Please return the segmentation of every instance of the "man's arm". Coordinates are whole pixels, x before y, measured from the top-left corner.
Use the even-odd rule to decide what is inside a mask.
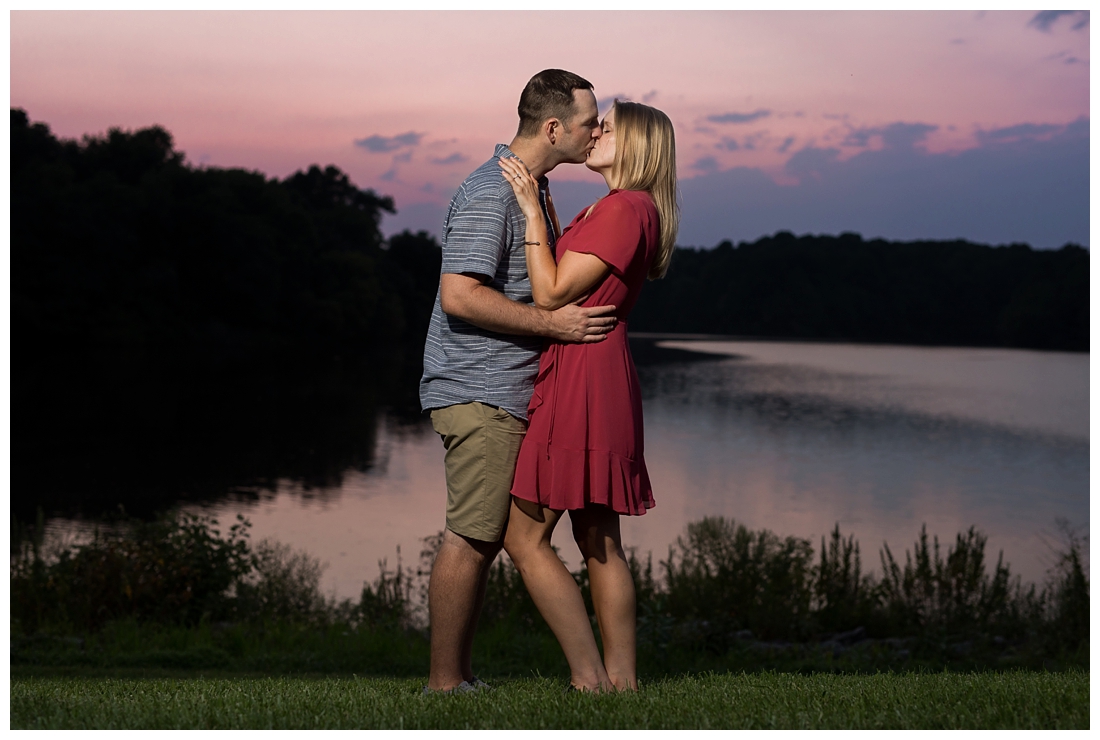
[[[440,289],[441,307],[444,313],[464,320],[483,329],[504,334],[548,337],[560,341],[591,343],[602,341],[618,321],[612,314],[616,306],[584,308],[570,304],[553,311],[548,311],[509,299],[502,293],[482,283],[480,277],[467,273],[462,274],[444,273],[441,277]]]

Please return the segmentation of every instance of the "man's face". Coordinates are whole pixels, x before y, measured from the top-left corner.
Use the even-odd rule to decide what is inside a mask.
[[[562,129],[558,145],[562,154],[562,162],[577,163],[584,163],[590,151],[601,133],[595,96],[591,90],[574,89],[573,93],[574,99],[574,114]]]

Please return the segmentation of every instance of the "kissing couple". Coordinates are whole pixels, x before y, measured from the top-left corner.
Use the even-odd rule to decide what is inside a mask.
[[[561,645],[570,668],[572,689],[597,692],[636,689],[636,593],[622,545],[619,517],[643,514],[655,504],[644,459],[641,394],[627,339],[627,319],[646,279],[662,278],[668,268],[678,228],[674,131],[668,116],[651,106],[618,100],[600,121],[592,83],[568,71],[548,69],[533,76],[520,94],[518,131],[509,146],[498,144],[492,157],[467,177],[452,198],[443,224],[441,277],[425,347],[420,399],[445,447],[446,529],[429,580],[430,674],[425,693],[478,691],[488,687],[472,672],[472,647],[492,562],[503,547],[519,571],[534,602]],[[582,164],[603,176],[609,191],[561,230],[545,175],[560,164]],[[587,571],[604,653],[601,657],[579,587],[551,546],[553,530],[566,511]]]

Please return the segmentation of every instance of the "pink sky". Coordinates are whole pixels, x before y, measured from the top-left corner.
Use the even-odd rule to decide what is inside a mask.
[[[1031,22],[1036,12],[670,12],[257,12],[17,12],[11,12],[11,103],[65,137],[161,123],[193,163],[252,168],[280,178],[313,163],[338,165],[361,186],[394,196],[399,209],[424,204],[440,209],[466,174],[514,134],[517,96],[531,74],[549,66],[569,69],[593,81],[598,99],[620,94],[664,109],[676,124],[681,178],[739,167],[758,168],[782,186],[797,182],[784,168],[790,157],[803,148],[839,148],[839,161],[883,145],[874,131],[897,122],[935,126],[918,144],[927,153],[951,153],[978,147],[981,133],[1028,123],[1061,127],[1089,114],[1089,32],[1086,15],[1061,16],[1044,28]],[[555,180],[593,180],[589,172],[577,166],[555,170]],[[371,137],[380,150],[392,136],[415,134],[376,152],[353,142]],[[743,118],[757,117],[740,124],[708,120],[728,113]]]

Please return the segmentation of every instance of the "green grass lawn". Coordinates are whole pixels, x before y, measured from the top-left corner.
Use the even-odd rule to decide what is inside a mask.
[[[536,729],[541,728],[823,728],[846,729],[899,728],[1089,728],[1089,673],[1085,671],[1047,672],[1010,671],[970,673],[890,673],[854,675],[776,673],[704,674],[644,682],[638,693],[599,696],[563,693],[565,679],[533,678],[495,680],[493,692],[458,696],[420,696],[422,679],[334,677],[102,677],[17,674],[12,676],[10,694],[11,729],[281,728],[285,729],[384,728]]]

